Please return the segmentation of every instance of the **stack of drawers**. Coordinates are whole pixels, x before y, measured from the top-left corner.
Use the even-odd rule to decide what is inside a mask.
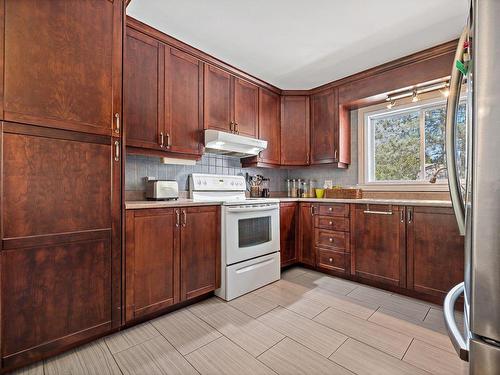
[[[349,211],[349,204],[321,204],[316,207],[314,218],[314,244],[316,255],[316,262],[318,267],[344,273],[348,273],[350,268],[350,235],[349,230],[350,226]]]

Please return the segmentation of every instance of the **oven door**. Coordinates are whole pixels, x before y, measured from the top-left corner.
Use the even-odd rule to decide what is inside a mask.
[[[279,251],[280,238],[279,237],[279,204],[260,204],[229,206],[224,207],[225,211],[225,249],[226,265],[229,265],[275,252]]]

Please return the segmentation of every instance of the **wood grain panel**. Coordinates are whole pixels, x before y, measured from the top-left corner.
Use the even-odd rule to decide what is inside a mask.
[[[281,165],[309,165],[309,151],[310,147],[309,130],[309,96],[283,96],[281,104]]]
[[[226,72],[211,65],[205,64],[204,75],[204,129],[213,129],[226,131],[230,130],[229,126],[232,120],[231,80],[231,75]]]
[[[5,119],[38,125],[69,129],[92,133],[111,135],[114,120],[114,113],[121,113],[121,34],[122,28],[121,17],[123,5],[121,1],[101,1],[85,0],[73,2],[70,7],[65,0],[40,0],[34,3],[28,0],[6,0],[5,5],[5,68],[4,101]]]
[[[286,266],[297,262],[297,241],[296,241],[298,226],[298,204],[294,202],[290,203],[280,203],[280,253],[281,267]]]
[[[234,78],[234,113],[235,129],[238,134],[244,135],[256,138],[258,129],[259,93],[258,86],[252,84],[238,78]]]
[[[3,140],[3,179],[3,216],[3,238],[11,238],[91,230],[111,227],[111,166],[110,158],[112,152],[110,144],[91,143],[65,139],[58,139],[22,134],[4,133]]]
[[[106,240],[99,240],[52,246],[2,251],[2,315],[9,318],[3,320],[2,329],[3,344],[2,352],[3,358],[19,354],[20,358],[32,355],[44,345],[50,345],[51,349],[61,348],[71,340],[66,337],[96,327],[102,332],[111,327],[111,252],[110,237]],[[34,353],[20,353],[29,349],[33,349]],[[98,333],[91,331],[88,336]]]
[[[210,207],[188,207],[181,210],[181,219],[182,223],[181,232],[181,300],[190,299],[217,289],[220,278],[220,207],[208,206]]]
[[[337,90],[331,89],[311,96],[310,102],[311,108],[311,164],[317,164],[332,163],[338,161],[338,151],[339,137],[337,105]]]
[[[160,149],[160,134],[164,126],[164,95],[163,78],[164,74],[163,55],[163,48],[158,41],[127,27],[127,33],[125,41],[124,82],[124,117],[126,129],[126,140],[127,146],[132,146],[146,148]]]
[[[298,251],[299,261],[302,263],[313,266],[315,265],[315,254],[313,242],[313,237],[314,231],[313,227],[314,223],[313,212],[316,206],[311,204],[299,203],[299,236]]]
[[[165,50],[165,87],[166,91],[165,122],[165,132],[168,140],[167,150],[172,152],[188,154],[201,155],[203,148],[203,68],[202,62],[187,54],[168,47]]]

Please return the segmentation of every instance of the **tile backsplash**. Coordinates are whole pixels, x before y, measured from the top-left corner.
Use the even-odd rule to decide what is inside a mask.
[[[189,175],[193,173],[205,173],[227,175],[244,175],[248,173],[252,175],[259,174],[270,179],[270,188],[272,192],[281,192],[286,191],[286,178],[298,178],[315,180],[317,184],[322,186],[325,179],[332,179],[334,184],[339,184],[344,186],[357,184],[358,179],[357,146],[357,111],[351,111],[351,157],[352,161],[348,169],[335,169],[328,165],[289,169],[253,168],[241,168],[240,158],[207,153],[193,166],[162,164],[159,158],[128,154],[126,158],[125,183],[127,191],[141,192],[145,190],[145,182],[147,177],[176,180],[178,182],[180,191],[187,191],[189,187]]]

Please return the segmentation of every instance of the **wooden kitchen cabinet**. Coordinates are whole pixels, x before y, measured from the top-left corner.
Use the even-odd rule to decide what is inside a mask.
[[[131,27],[127,27],[127,35],[125,41],[126,50],[124,68],[124,106],[127,147],[137,153],[147,153],[154,150],[155,155],[178,156],[185,158],[197,159],[202,155],[203,147],[203,63],[197,59]]]
[[[354,205],[351,221],[352,256],[352,274],[359,277],[391,286],[406,287],[406,251],[405,208],[401,206],[379,205],[359,205]]]
[[[122,32],[123,2],[105,0],[72,2],[70,7],[66,0],[40,0],[35,2],[12,0],[5,0],[2,4],[3,19],[4,55],[3,67],[4,77],[3,103],[4,119],[9,121],[104,135],[120,134],[119,121],[121,116]]]
[[[454,213],[451,208],[431,207],[407,207],[408,212],[407,217],[407,272],[408,288],[420,292],[444,298],[450,289],[464,280],[464,237],[460,236]]]
[[[212,129],[230,132],[256,138],[258,129],[259,103],[259,91],[258,86],[234,76],[223,70],[206,63],[204,74],[204,109],[205,107],[204,126],[205,129]]]
[[[310,150],[309,125],[309,96],[282,96],[281,101],[281,165],[294,165],[303,166],[308,165],[310,160],[309,155]]]
[[[220,237],[220,207],[212,206],[207,207],[190,207],[181,209],[181,228],[180,232],[181,256],[181,278],[180,282],[181,288],[181,300],[187,300],[212,291],[220,287],[221,258]]]
[[[180,301],[179,290],[179,266],[180,262],[179,233],[177,224],[178,213],[173,209],[156,209],[128,211],[126,219],[126,247],[125,252],[126,266],[126,295],[125,320],[130,321],[163,309]]]
[[[146,149],[161,150],[160,133],[163,132],[164,120],[164,84],[163,80],[164,74],[164,46],[156,39],[127,27],[125,42],[126,51],[124,65],[124,116],[126,131],[126,145]]]
[[[316,259],[315,258],[315,252],[313,240],[314,232],[314,214],[317,209],[317,205],[306,203],[299,203],[299,239],[298,248],[299,262],[311,266],[315,266]]]
[[[297,241],[296,241],[298,226],[298,204],[295,202],[282,202],[280,205],[280,250],[281,266],[284,267],[295,263],[298,261],[297,256]]]
[[[338,94],[338,88],[331,88],[321,92],[311,95],[311,149],[310,164],[334,164],[339,168],[346,168],[350,163],[350,121],[340,117],[350,114],[339,107]]]
[[[216,206],[204,206],[161,209],[128,210],[126,214],[125,291],[125,320],[129,322],[141,317],[160,312],[175,304],[210,292],[220,287],[220,274],[221,270],[220,259],[220,208]]]

